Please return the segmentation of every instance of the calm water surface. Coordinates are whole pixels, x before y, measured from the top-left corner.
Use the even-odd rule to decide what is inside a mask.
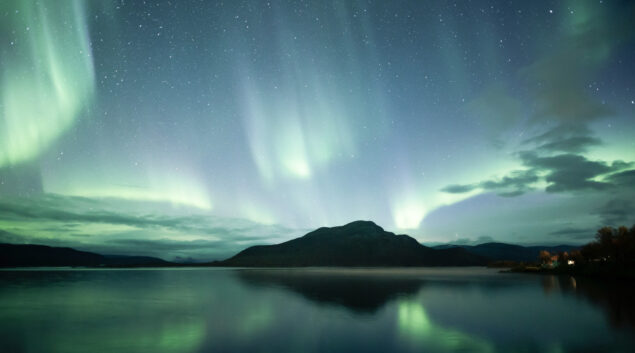
[[[633,352],[635,345],[635,292],[631,285],[578,278],[504,274],[481,268],[455,269],[201,269],[93,270],[46,270],[0,271],[0,351],[5,352],[409,352]]]

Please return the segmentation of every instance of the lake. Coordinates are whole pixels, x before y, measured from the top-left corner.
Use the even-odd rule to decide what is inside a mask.
[[[180,268],[176,269],[46,269],[0,271],[0,351],[6,352],[388,352],[631,352],[635,344],[635,292],[630,284],[599,281],[581,278],[499,273],[496,269],[472,268],[369,269],[258,269]]]

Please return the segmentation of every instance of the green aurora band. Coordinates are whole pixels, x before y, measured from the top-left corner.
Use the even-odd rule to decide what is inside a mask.
[[[53,142],[69,129],[78,118],[82,110],[92,101],[95,87],[95,77],[82,1],[62,1],[51,7],[44,9],[34,0],[10,0],[0,3],[0,12],[15,11],[14,15],[2,20],[3,31],[10,31],[15,37],[8,43],[3,43],[0,60],[0,99],[2,124],[0,124],[0,167],[17,164],[37,158]]]

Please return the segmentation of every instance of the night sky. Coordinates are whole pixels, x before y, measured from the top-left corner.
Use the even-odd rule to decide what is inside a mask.
[[[598,226],[635,224],[635,4],[628,1],[190,1],[67,1],[3,0],[0,4],[0,242],[48,244],[116,254],[138,254],[206,260],[223,258],[249,245],[281,242],[321,226],[336,226],[360,219],[372,220],[390,231],[409,234],[424,244],[445,242],[478,243],[492,240],[524,244],[582,244],[592,239]]]

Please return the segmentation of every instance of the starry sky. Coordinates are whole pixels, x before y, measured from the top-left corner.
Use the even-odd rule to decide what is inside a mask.
[[[409,234],[424,244],[500,241],[522,244],[582,244],[592,239],[597,227],[635,224],[635,5],[628,1],[210,1],[79,1],[7,0],[0,2],[0,242],[48,244],[115,254],[144,254],[170,259],[219,260],[249,245],[275,243],[296,237],[316,227],[341,225],[357,219],[372,220],[390,231]]]

